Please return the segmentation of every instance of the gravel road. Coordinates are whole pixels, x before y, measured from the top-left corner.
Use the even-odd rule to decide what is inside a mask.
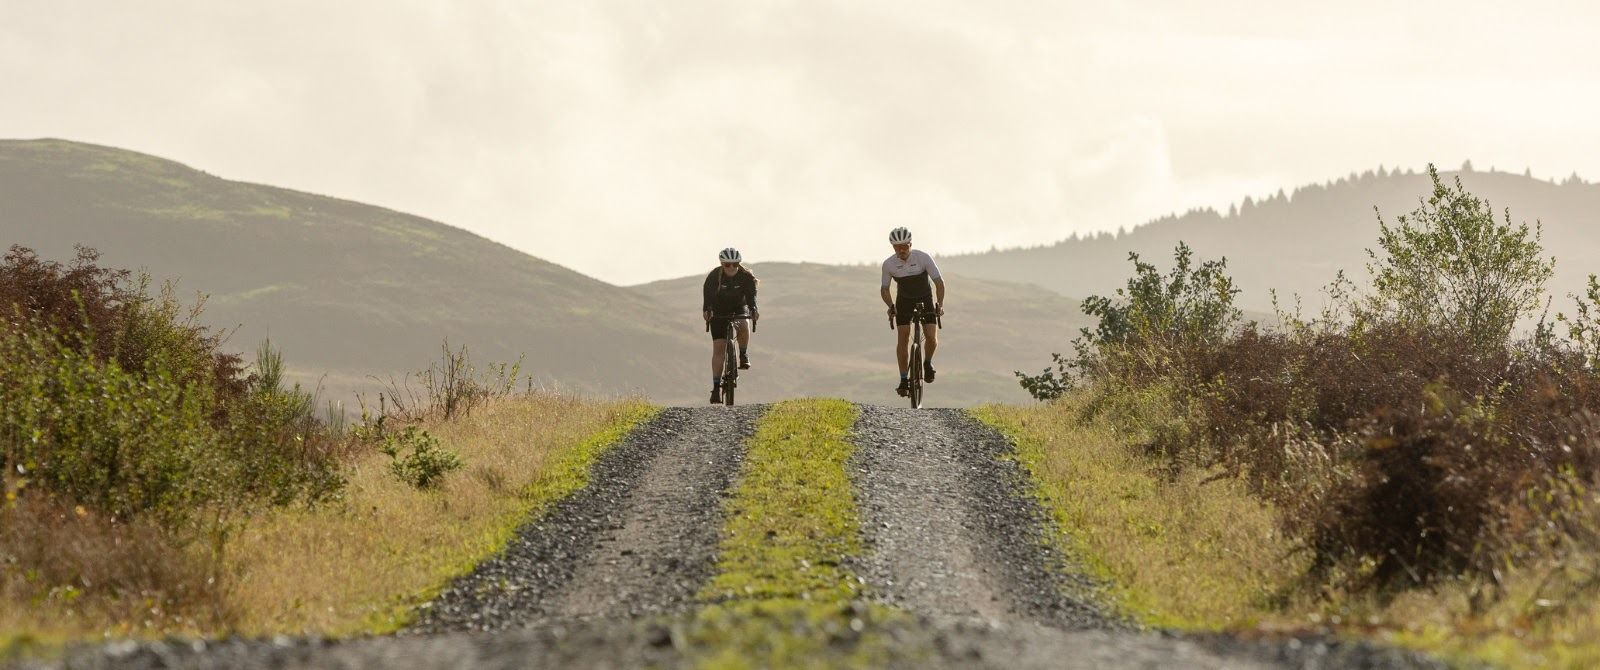
[[[735,407],[669,408],[604,455],[591,471],[589,485],[522,529],[504,552],[453,583],[427,608],[408,634],[500,630],[600,618],[626,619],[692,608],[694,595],[713,569],[722,514],[721,501],[742,461],[743,446],[763,408],[759,406]]]
[[[935,656],[904,661],[903,667],[1074,668],[1398,668],[1443,667],[1430,659],[1365,643],[1325,640],[1247,641],[1224,635],[1193,637],[1143,630],[1104,611],[1094,603],[1095,585],[1047,540],[1045,530],[1051,522],[1034,495],[1019,463],[1006,457],[1014,449],[1004,437],[956,409],[920,409],[865,406],[853,432],[857,449],[851,463],[868,551],[853,565],[877,600],[917,615],[920,625],[898,634],[904,645],[936,649]]]
[[[401,635],[332,642],[310,639],[183,641],[80,647],[46,668],[368,668],[683,667],[682,636],[696,593],[713,570],[724,497],[732,484],[762,406],[669,408],[600,458],[585,488],[521,529],[504,552],[453,583]],[[912,614],[872,632],[889,643],[889,666],[909,668],[1399,668],[1444,667],[1431,659],[1365,643],[1310,639],[1249,640],[1227,635],[1189,636],[1139,630],[1094,605],[1094,585],[1044,538],[1048,522],[1004,438],[958,411],[863,406],[853,434],[858,449],[850,464],[868,550],[850,564],[874,599]],[[846,636],[827,653],[848,651]]]
[[[1005,439],[970,419],[961,410],[864,407],[853,434],[857,450],[851,463],[868,551],[856,569],[876,595],[889,604],[936,619],[967,618],[1037,622],[1067,629],[1109,628],[1118,625],[1088,599],[1093,587],[1043,536],[1045,517],[1025,486],[1025,476],[1014,461],[1001,458],[1011,448]]]

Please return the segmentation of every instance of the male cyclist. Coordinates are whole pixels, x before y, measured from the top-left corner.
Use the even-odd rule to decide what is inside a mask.
[[[924,369],[925,381],[932,383],[936,374],[930,362],[938,346],[937,316],[942,316],[945,293],[945,285],[934,261],[926,252],[912,249],[912,237],[910,231],[902,226],[891,230],[889,239],[895,253],[884,261],[882,268],[881,297],[898,327],[897,355],[900,373],[899,395],[904,396],[910,391],[908,353],[911,330],[912,309],[918,303],[923,303],[925,311],[921,319],[926,337]],[[897,285],[896,296],[891,300],[890,279]]]
[[[710,404],[722,403],[721,388],[726,347],[726,330],[729,322],[734,321],[740,354],[739,369],[749,369],[748,349],[750,330],[748,326],[751,319],[759,319],[756,303],[758,279],[743,266],[740,251],[730,247],[721,251],[719,255],[720,266],[707,276],[703,289],[703,317],[709,323],[713,344],[712,360],[713,386],[710,397]]]

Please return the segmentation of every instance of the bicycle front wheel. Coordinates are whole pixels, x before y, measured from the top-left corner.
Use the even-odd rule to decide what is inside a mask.
[[[909,372],[910,388],[908,395],[910,402],[910,406],[914,409],[920,408],[922,404],[923,370],[923,366],[920,343],[914,342],[910,350]]]

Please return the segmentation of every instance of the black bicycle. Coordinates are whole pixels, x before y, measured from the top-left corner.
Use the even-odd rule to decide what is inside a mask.
[[[915,409],[922,407],[924,370],[923,345],[923,319],[930,314],[923,302],[914,303],[911,313],[912,336],[910,344],[908,373],[909,389],[906,395],[910,400],[910,406]],[[932,313],[936,324],[942,328],[942,319],[937,313]],[[891,329],[897,329],[895,317],[891,313],[890,320]]]
[[[737,351],[737,333],[736,322],[751,317],[742,315],[723,317],[713,315],[712,319],[707,321],[706,329],[709,333],[713,323],[721,319],[725,325],[724,338],[725,342],[724,369],[722,377],[721,395],[723,402],[726,406],[733,406],[735,402],[735,389],[737,385],[739,366]],[[756,321],[751,318],[751,331],[755,333]]]

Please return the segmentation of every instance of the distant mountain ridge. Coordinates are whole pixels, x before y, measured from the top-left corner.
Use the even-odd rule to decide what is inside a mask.
[[[1230,273],[1243,290],[1239,303],[1252,310],[1270,310],[1272,288],[1285,304],[1297,292],[1310,310],[1320,306],[1320,291],[1341,269],[1359,283],[1365,278],[1366,248],[1376,248],[1378,225],[1374,206],[1389,223],[1418,207],[1418,200],[1431,194],[1431,185],[1425,173],[1378,170],[1278,193],[1258,201],[1249,198],[1224,215],[1208,208],[1158,219],[1119,235],[1105,234],[1068,238],[1051,245],[946,257],[940,266],[965,275],[998,280],[1033,282],[1067,295],[1106,294],[1122,286],[1132,269],[1127,257],[1131,251],[1163,268],[1170,264],[1172,248],[1181,240],[1189,244],[1201,258],[1227,257]],[[1589,273],[1600,273],[1600,186],[1572,177],[1558,183],[1505,172],[1458,171],[1441,174],[1448,181],[1459,176],[1467,190],[1490,201],[1499,216],[1509,207],[1513,223],[1543,221],[1543,248],[1557,259],[1556,274],[1547,288],[1557,297],[1553,310],[1559,310],[1567,293],[1579,291]]]
[[[368,385],[365,376],[415,369],[437,356],[442,338],[470,345],[478,361],[511,360],[526,351],[528,368],[544,378],[580,390],[665,392],[696,368],[700,346],[689,335],[665,328],[663,312],[643,297],[454,227],[383,208],[267,186],[228,181],[170,161],[124,150],[58,140],[0,141],[0,241],[33,247],[49,258],[67,258],[76,243],[100,249],[109,267],[147,268],[157,278],[179,278],[179,290],[208,292],[207,321],[223,327],[242,326],[232,341],[245,350],[269,335],[295,368],[315,377],[329,370],[329,389],[341,392]]]

